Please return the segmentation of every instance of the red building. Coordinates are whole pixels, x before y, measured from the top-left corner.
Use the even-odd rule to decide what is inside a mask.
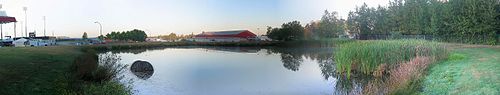
[[[257,36],[253,33],[248,30],[233,30],[231,31],[225,31],[207,32],[203,32],[200,34],[194,36],[193,40],[197,42],[236,42],[249,41],[253,41],[258,40]]]

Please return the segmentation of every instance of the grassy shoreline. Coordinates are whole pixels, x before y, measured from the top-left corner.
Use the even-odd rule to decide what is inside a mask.
[[[105,92],[103,94],[114,92],[127,92],[126,86],[120,83],[111,81],[103,82],[89,82],[79,81],[79,79],[74,77],[73,64],[76,58],[84,54],[80,47],[64,46],[56,46],[52,47],[6,47],[0,48],[0,95],[57,95],[87,95],[96,92]]]

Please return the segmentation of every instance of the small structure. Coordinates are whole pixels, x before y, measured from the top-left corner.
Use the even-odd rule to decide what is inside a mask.
[[[57,45],[66,46],[75,46],[86,45],[103,44],[107,42],[104,40],[102,40],[98,38],[90,38],[86,39],[78,38],[68,38],[64,37],[66,38],[58,38],[57,41]]]
[[[203,32],[200,34],[196,35],[191,39],[189,40],[196,42],[243,42],[254,41],[258,41],[259,39],[256,35],[248,30],[233,30],[231,31],[223,31],[207,32]]]
[[[155,37],[148,37],[147,39],[146,37],[146,42],[166,42],[168,41]]]
[[[106,41],[99,38],[89,38],[87,39],[90,45],[99,44],[104,44],[105,42]]]
[[[258,36],[259,40],[262,41],[272,41],[272,39],[271,39],[266,35],[265,35]]]
[[[24,38],[20,38],[16,40],[11,43],[16,47],[27,47],[25,46],[29,45],[29,41],[28,43],[29,40]]]
[[[4,37],[3,32],[3,28],[2,30],[3,26],[2,25],[4,24],[13,22],[15,23],[18,21],[14,18],[16,17],[11,17],[7,16],[6,12],[1,10],[0,10],[0,43],[3,43],[1,44],[0,45],[4,45],[7,44],[2,40],[4,40],[3,37]],[[14,38],[16,35],[15,36],[16,29],[15,31],[16,27],[16,24],[14,24]],[[0,9],[1,9],[1,5],[0,4]],[[7,43],[12,43],[10,42],[12,41],[8,42]]]
[[[14,38],[14,41],[12,41],[12,44],[17,47],[23,46],[22,43],[24,43],[24,45],[29,46],[51,46],[56,45],[56,37],[44,36],[40,37],[22,37]],[[22,40],[23,39],[25,40]],[[26,40],[28,41],[25,41]]]
[[[57,45],[66,46],[78,46],[82,45],[86,43],[83,39],[79,38],[68,38],[70,37],[66,38],[67,37],[63,38],[59,38],[55,40],[57,40]]]

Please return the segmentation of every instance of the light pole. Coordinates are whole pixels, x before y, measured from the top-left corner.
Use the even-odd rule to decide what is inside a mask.
[[[25,25],[25,33],[26,37],[28,37],[27,26],[27,7],[23,7],[23,9],[25,13],[25,23],[24,21]]]
[[[46,18],[47,17],[43,16],[44,26],[44,36],[46,36]]]
[[[96,21],[97,22],[93,22],[99,24],[100,28],[100,36],[97,37],[103,36],[102,33],[102,24],[100,22]]]

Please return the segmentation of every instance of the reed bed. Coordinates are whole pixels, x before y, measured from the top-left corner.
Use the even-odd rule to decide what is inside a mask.
[[[348,43],[342,44],[338,49],[335,54],[335,58],[337,70],[338,73],[345,74],[349,77],[352,72],[356,72],[364,74],[372,74],[384,72],[388,72],[392,68],[396,67],[398,63],[403,63],[411,60],[419,56],[422,57],[427,57],[433,60],[439,60],[447,57],[447,51],[445,47],[439,43],[431,41],[421,40],[403,39],[405,40],[387,40],[365,41],[359,41]]]

